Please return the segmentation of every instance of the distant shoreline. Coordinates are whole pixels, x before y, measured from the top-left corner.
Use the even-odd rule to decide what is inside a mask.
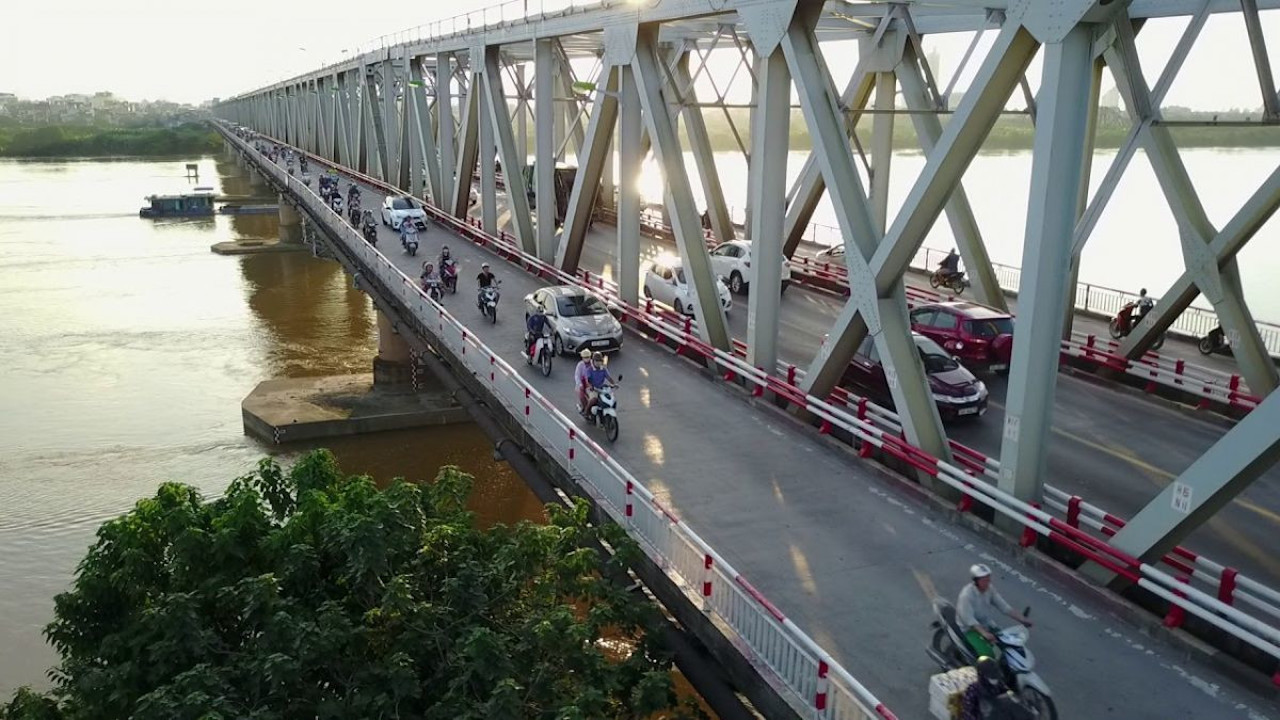
[[[221,148],[221,141],[216,132],[203,123],[187,123],[174,127],[107,127],[76,125],[18,126],[0,127],[0,157],[16,159],[107,159],[115,157],[138,157],[149,158],[203,155],[215,152]]]

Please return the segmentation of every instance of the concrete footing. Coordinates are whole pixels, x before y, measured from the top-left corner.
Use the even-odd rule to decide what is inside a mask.
[[[245,433],[272,444],[471,421],[468,414],[443,388],[420,392],[406,392],[375,387],[373,373],[313,378],[270,380],[260,383],[241,404]]]
[[[244,240],[226,241],[213,244],[210,249],[213,253],[223,255],[246,255],[288,252],[308,251],[309,249],[306,245],[295,242],[283,242],[279,240],[266,240],[246,239]]]

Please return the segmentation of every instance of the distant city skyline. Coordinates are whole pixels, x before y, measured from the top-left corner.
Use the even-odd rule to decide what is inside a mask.
[[[443,13],[435,2],[419,11],[387,13],[351,12],[352,4],[333,0],[279,0],[270,3],[226,0],[212,13],[172,12],[169,5],[150,0],[117,0],[111,3],[67,0],[61,3],[23,3],[7,10],[6,27],[13,28],[0,44],[0,66],[10,69],[0,81],[0,93],[11,93],[25,99],[109,91],[128,101],[165,100],[197,105],[214,97],[229,97],[336,61],[372,38],[495,4],[492,0],[453,0]],[[1263,104],[1240,14],[1212,15],[1164,104],[1202,110],[1253,109]],[[1179,19],[1149,20],[1138,41],[1145,74],[1152,83],[1174,48],[1186,21]],[[972,34],[925,37],[929,56],[940,64],[939,83],[947,84]],[[1262,12],[1264,35],[1277,41],[1269,47],[1276,76],[1280,76],[1280,11]],[[852,48],[831,48],[826,54],[838,85],[852,68]],[[973,61],[955,85],[960,92],[966,88],[978,63]],[[1033,88],[1038,86],[1040,67],[1038,58],[1027,74]],[[732,67],[732,52],[708,65]],[[996,34],[987,32],[980,53]],[[745,93],[741,80],[731,95]],[[1113,87],[1108,77],[1103,92]]]

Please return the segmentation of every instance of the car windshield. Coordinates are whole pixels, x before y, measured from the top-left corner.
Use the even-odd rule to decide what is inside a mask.
[[[969,334],[979,338],[992,339],[1003,334],[1013,334],[1013,319],[1008,317],[1001,318],[988,318],[971,320],[966,323]]]
[[[915,341],[921,357],[926,372],[931,374],[950,371],[958,368],[959,364],[936,343],[928,338],[916,337]]]
[[[413,204],[406,198],[395,198],[392,202],[392,208],[400,210],[409,209],[413,209]]]
[[[609,311],[596,297],[588,295],[575,295],[557,297],[557,307],[559,316],[566,317],[593,316],[605,314]]]

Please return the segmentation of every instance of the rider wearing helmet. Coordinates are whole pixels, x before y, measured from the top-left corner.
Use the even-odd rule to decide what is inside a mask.
[[[477,282],[478,288],[483,288],[491,286],[495,280],[495,276],[491,271],[488,263],[484,262],[481,266],[481,270],[477,277]]]
[[[940,264],[939,269],[943,274],[943,278],[949,278],[959,274],[959,266],[960,258],[955,249],[953,248]]]
[[[528,357],[533,359],[537,340],[544,335],[545,330],[547,326],[547,320],[544,309],[541,305],[536,304],[526,322],[526,342],[528,349]]]
[[[429,289],[432,285],[439,285],[440,279],[438,274],[429,260],[423,263],[422,272],[420,276],[422,283],[424,289]]]
[[[607,384],[612,385],[614,382],[605,365],[605,360],[602,352],[593,352],[591,356],[591,364],[587,371],[586,376],[588,388],[588,401],[583,414],[589,417],[592,409],[598,401],[598,391]]]
[[[574,379],[574,383],[578,398],[578,406],[585,414],[587,403],[588,373],[591,367],[591,358],[592,354],[590,350],[583,348],[580,353],[580,361],[575,368]]]
[[[1025,616],[1015,611],[992,586],[991,570],[985,564],[974,564],[969,569],[971,581],[960,592],[956,605],[957,624],[965,633],[966,639],[973,650],[980,656],[995,656],[994,645],[996,638],[993,631],[997,611],[1028,627],[1033,625]]]

